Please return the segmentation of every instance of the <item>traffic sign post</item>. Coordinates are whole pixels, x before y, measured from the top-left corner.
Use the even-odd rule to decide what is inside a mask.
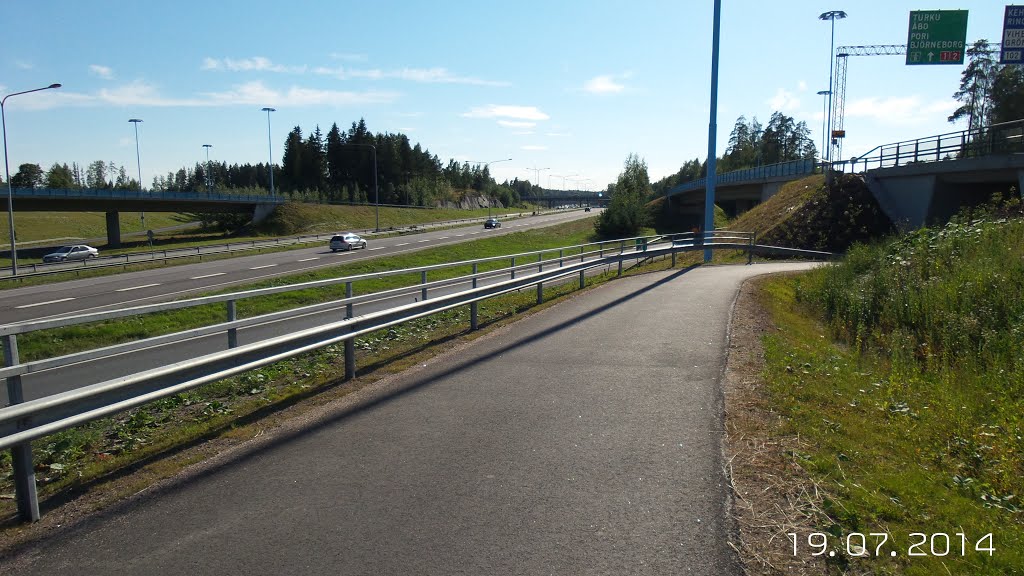
[[[906,65],[939,65],[950,64],[963,65],[965,56],[968,11],[963,10],[910,11]]]
[[[1024,65],[1024,6],[1009,5],[1005,9],[1003,34],[1002,38],[1000,64]]]

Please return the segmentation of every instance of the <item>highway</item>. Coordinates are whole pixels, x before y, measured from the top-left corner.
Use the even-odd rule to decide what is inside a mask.
[[[596,216],[596,212],[573,211],[562,213],[553,213],[504,222],[500,229],[485,229],[479,224],[464,227],[378,239],[368,238],[368,248],[364,250],[331,253],[326,243],[301,249],[228,258],[213,261],[167,267],[36,286],[0,290],[0,324],[170,300],[196,293],[301,272],[341,265],[346,262],[393,255],[548,226],[588,217]]]
[[[730,575],[742,573],[730,543],[735,535],[727,519],[728,491],[722,455],[723,393],[720,387],[731,305],[742,280],[761,273],[806,269],[809,264],[759,264],[751,266],[712,266],[639,275],[612,282],[494,332],[423,364],[312,411],[275,429],[259,430],[251,441],[84,521],[52,529],[34,546],[0,562],[0,571],[13,574],[446,574],[573,574]]]

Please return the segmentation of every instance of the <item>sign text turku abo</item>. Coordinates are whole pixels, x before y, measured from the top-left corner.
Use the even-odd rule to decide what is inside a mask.
[[[963,65],[965,57],[968,10],[931,10],[929,11],[911,11],[910,15],[907,46],[906,65]]]

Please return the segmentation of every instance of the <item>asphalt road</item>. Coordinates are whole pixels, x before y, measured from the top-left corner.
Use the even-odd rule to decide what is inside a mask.
[[[37,286],[0,290],[0,323],[8,323],[176,299],[197,292],[342,264],[346,262],[397,254],[531,229],[540,228],[596,215],[594,212],[573,211],[562,213],[554,213],[503,222],[501,229],[486,229],[478,225],[379,239],[368,238],[368,249],[349,252],[331,252],[326,244],[288,251],[259,254],[99,277]]]
[[[726,513],[729,504],[721,451],[723,418],[721,382],[730,309],[741,280],[760,273],[807,268],[800,264],[761,264],[752,266],[716,266],[643,275],[615,281],[493,333],[419,367],[318,409],[311,417],[262,434],[240,448],[83,523],[53,530],[42,543],[13,559],[0,560],[0,572],[22,574],[435,574],[439,575],[520,574],[740,574]]]

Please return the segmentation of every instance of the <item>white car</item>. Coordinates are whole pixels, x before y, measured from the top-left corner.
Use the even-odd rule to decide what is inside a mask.
[[[354,248],[366,248],[367,244],[366,240],[354,233],[346,233],[344,234],[338,234],[332,237],[330,241],[329,246],[332,251],[345,250],[351,250]]]
[[[64,246],[52,253],[48,254],[43,257],[43,262],[47,263],[89,259],[98,257],[98,249],[85,245],[74,245],[72,246]]]

